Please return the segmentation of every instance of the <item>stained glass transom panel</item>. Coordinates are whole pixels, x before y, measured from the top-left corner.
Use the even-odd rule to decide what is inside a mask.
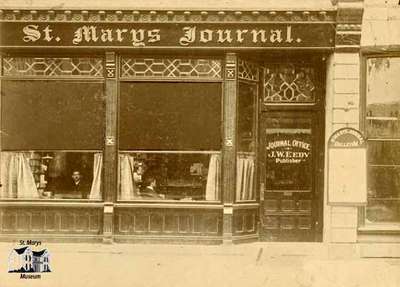
[[[101,58],[50,58],[28,57],[3,57],[3,76],[37,76],[60,77],[80,77],[78,76],[87,77],[103,77],[103,62]]]
[[[251,62],[240,60],[238,62],[238,78],[243,80],[254,81],[258,81],[259,79],[259,66]]]
[[[220,60],[210,59],[194,59],[164,58],[122,58],[121,63],[121,78],[221,78],[222,74],[222,66]]]
[[[263,83],[264,89],[264,98],[263,100],[265,104],[276,103],[315,103],[316,97],[315,72],[313,68],[296,66],[292,64],[275,64],[273,65],[269,65],[265,67],[265,74]]]

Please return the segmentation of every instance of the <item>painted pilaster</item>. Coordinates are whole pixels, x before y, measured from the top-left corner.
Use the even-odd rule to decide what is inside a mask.
[[[104,208],[103,235],[104,235],[103,240],[106,244],[112,242],[113,230],[113,205],[116,199],[117,177],[117,171],[116,167],[117,163],[117,116],[117,98],[118,94],[117,75],[118,73],[116,55],[114,52],[106,52],[106,75],[105,86],[106,108],[106,123],[104,157],[104,179],[103,198],[105,203]]]
[[[223,239],[225,243],[232,242],[233,219],[233,207],[235,184],[236,158],[236,113],[237,91],[237,56],[233,53],[227,53],[225,60],[225,73],[224,84],[223,107],[223,144],[222,167],[222,175],[223,193],[222,198],[224,207],[223,222]]]
[[[363,0],[339,0],[337,3],[338,10],[337,19],[337,25],[335,41],[335,51],[329,62],[330,66],[328,69],[328,82],[329,87],[327,97],[327,118],[327,139],[335,130],[345,127],[351,127],[357,129],[360,127],[360,53],[361,25],[363,10]],[[326,223],[326,234],[324,239],[333,243],[351,243],[357,241],[358,216],[358,206],[328,206],[325,212]]]

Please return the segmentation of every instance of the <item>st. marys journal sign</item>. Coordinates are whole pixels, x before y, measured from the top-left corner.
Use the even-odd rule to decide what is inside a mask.
[[[269,23],[151,23],[89,23],[85,22],[69,23],[45,22],[0,22],[0,47],[87,47],[152,48],[272,48],[330,48],[334,46],[335,32],[335,26],[330,23],[311,24],[307,23],[281,23],[277,24]]]

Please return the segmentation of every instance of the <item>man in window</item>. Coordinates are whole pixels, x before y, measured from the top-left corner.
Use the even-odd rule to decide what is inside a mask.
[[[68,191],[70,191],[73,193],[74,197],[79,197],[80,194],[83,199],[87,199],[90,191],[89,185],[85,182],[79,170],[74,170],[72,173],[72,180],[70,183],[68,187]]]
[[[156,192],[156,185],[157,187],[156,178],[153,176],[147,176],[145,179],[145,188],[140,194],[140,196],[146,199],[163,199],[164,197]]]

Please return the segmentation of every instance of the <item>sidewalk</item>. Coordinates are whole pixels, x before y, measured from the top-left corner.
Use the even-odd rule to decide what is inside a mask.
[[[114,287],[121,286],[147,287],[172,286],[183,287],[198,286],[218,286],[229,287],[233,286],[250,287],[264,286],[281,287],[307,287],[311,286],[332,287],[358,287],[373,286],[396,287],[400,286],[400,258],[367,259],[340,253],[340,249],[329,249],[326,245],[315,243],[256,243],[236,245],[205,246],[199,245],[161,245],[139,244],[114,244],[110,245],[94,244],[43,244],[38,249],[47,248],[51,255],[51,273],[41,273],[41,279],[20,279],[18,274],[7,274],[7,259],[12,248],[19,247],[12,243],[0,243],[0,287],[19,286],[49,286],[53,287],[64,286],[110,286]]]

